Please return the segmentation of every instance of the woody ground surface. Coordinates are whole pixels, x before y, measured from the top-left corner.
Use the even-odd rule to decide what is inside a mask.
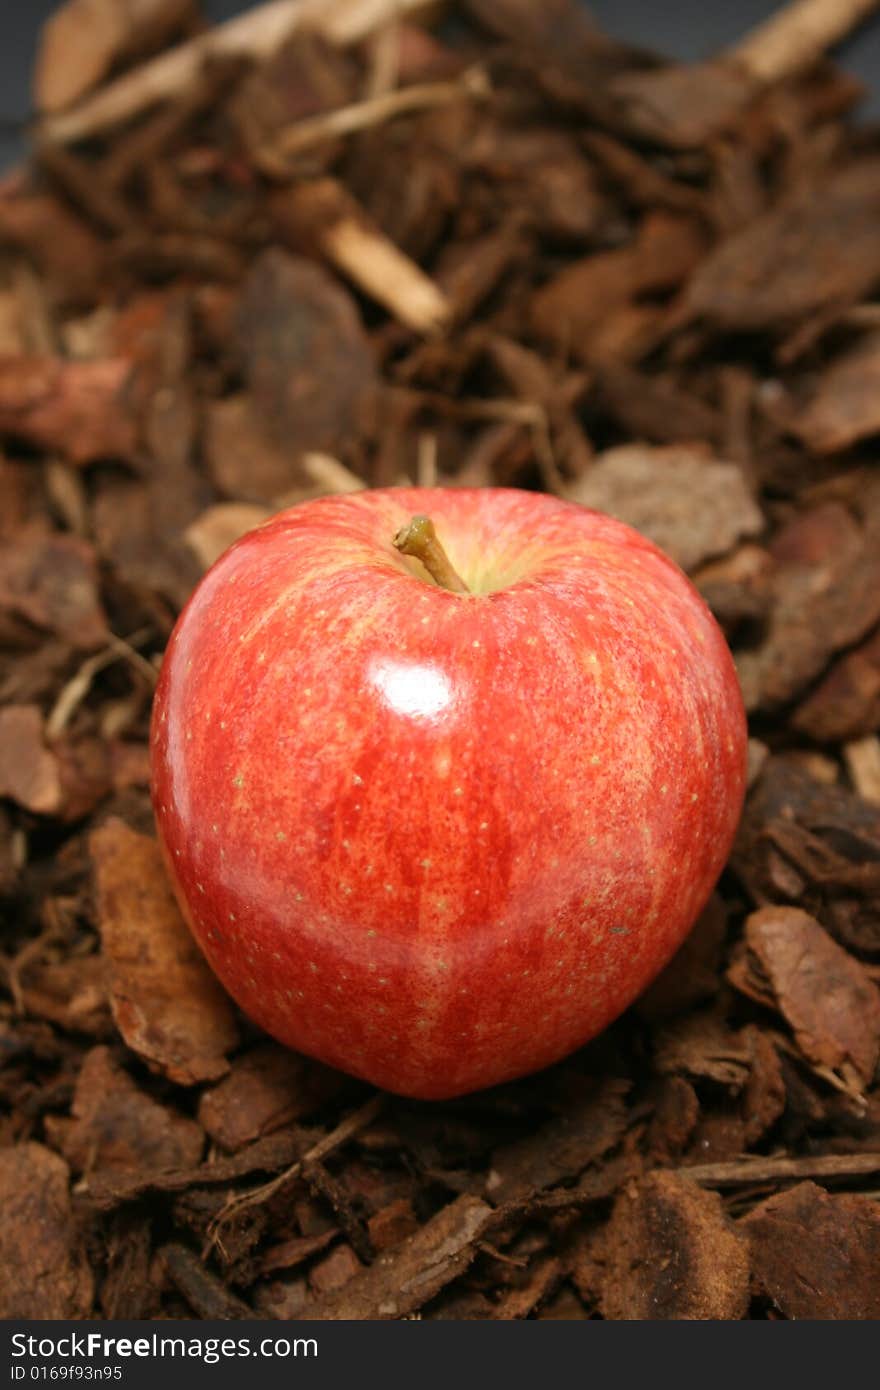
[[[761,89],[727,68],[711,81],[604,37],[575,5],[468,0],[439,31],[408,20],[346,43],[302,27],[263,58],[209,57],[179,90],[123,122],[70,139],[39,127],[30,163],[0,186],[0,1102],[0,1315],[7,1317],[880,1318],[880,471],[880,138],[852,121],[858,88],[825,60]],[[147,729],[156,668],[176,614],[206,566],[245,528],[298,498],[403,480],[544,488],[614,513],[648,533],[686,568],[720,622],[735,654],[751,724],[750,788],[740,835],[718,888],[684,949],[635,1007],[598,1040],[549,1072],[451,1103],[423,1105],[386,1096],[278,1047],[234,1011],[187,936],[163,875],[149,811]],[[97,73],[137,75],[145,49],[193,36],[191,5],[165,3],[161,30],[105,41]],[[39,77],[47,103],[80,100],[58,90],[50,52]]]

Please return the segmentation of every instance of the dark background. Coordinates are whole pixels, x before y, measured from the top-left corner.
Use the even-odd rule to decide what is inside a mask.
[[[589,8],[607,32],[681,59],[700,59],[740,37],[754,23],[780,6],[772,0],[739,0],[735,5],[719,0],[631,0],[593,0]],[[24,146],[19,127],[28,114],[30,76],[38,31],[44,19],[58,6],[58,0],[0,0],[0,169],[14,163]],[[880,17],[876,17],[840,49],[843,62],[871,89],[863,110],[880,118]],[[201,8],[209,19],[220,20],[251,7],[247,0],[202,0]]]

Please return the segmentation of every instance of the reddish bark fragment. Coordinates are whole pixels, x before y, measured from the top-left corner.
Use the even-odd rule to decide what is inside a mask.
[[[113,1058],[109,1048],[101,1046],[87,1054],[77,1081],[70,1121],[56,1120],[52,1127],[52,1135],[75,1170],[94,1169],[167,1169],[197,1164],[205,1142],[200,1126],[190,1119],[159,1104],[137,1086]]]
[[[68,1168],[61,1158],[36,1142],[0,1150],[0,1205],[5,1215],[0,1227],[0,1317],[7,1319],[64,1319],[85,1317],[92,1306],[93,1277],[82,1251],[70,1202]]]
[[[217,1078],[228,1070],[226,1055],[238,1039],[232,1007],[199,952],[181,916],[168,883],[157,842],[132,831],[120,821],[112,819],[91,835],[90,846],[95,868],[102,947],[107,962],[113,1015],[124,1039],[135,1052],[174,1081],[184,1085]]]
[[[803,1182],[790,1190],[771,1197],[754,1209],[740,1225],[749,1239],[754,1282],[788,1319],[880,1319],[880,1212],[875,1201],[857,1194],[830,1194],[811,1182]]]
[[[130,383],[131,366],[124,358],[77,362],[44,357],[7,357],[0,360],[0,432],[62,455],[73,463],[84,464],[96,459],[131,459],[137,446],[137,425],[127,394]]]
[[[788,907],[766,907],[752,914],[746,921],[744,950],[729,971],[733,984],[752,997],[779,1010],[793,1030],[798,1047],[814,1066],[831,1070],[845,1087],[859,1094],[871,1083],[880,1054],[880,993],[863,966],[834,941],[816,920],[799,909]]]
[[[599,1241],[596,1256],[603,1266],[600,1288],[600,1306],[605,1317],[617,1319],[739,1319],[745,1315],[749,1297],[749,1268],[747,1243],[723,1214],[720,1196],[699,1188],[685,1177],[672,1173],[656,1172],[627,1187],[616,1202],[610,1223]]]

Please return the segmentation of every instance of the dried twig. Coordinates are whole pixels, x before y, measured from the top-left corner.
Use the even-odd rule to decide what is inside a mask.
[[[686,1166],[676,1171],[703,1186],[723,1188],[771,1182],[788,1179],[799,1180],[814,1178],[843,1178],[880,1173],[880,1152],[836,1155],[830,1154],[794,1158],[783,1156],[745,1158],[731,1161]]]
[[[853,783],[860,796],[866,801],[875,805],[880,805],[880,740],[877,735],[871,735],[852,741],[844,745],[843,752],[846,765]]]
[[[136,650],[135,645],[148,637],[153,629],[143,627],[128,640],[113,636],[107,647],[84,661],[72,678],[62,688],[46,722],[46,737],[50,740],[60,737],[76,709],[88,693],[94,678],[100,671],[120,660],[126,661],[144,677],[152,690],[157,680],[157,672],[154,666]]]
[[[265,1202],[277,1191],[300,1174],[304,1164],[321,1160],[330,1153],[341,1146],[376,1118],[384,1106],[386,1097],[381,1093],[374,1096],[356,1111],[346,1117],[330,1132],[310,1147],[308,1151],[273,1179],[247,1192],[234,1194],[214,1218],[208,1229],[208,1248],[220,1243],[223,1228],[238,1214],[249,1207]]]
[[[282,191],[273,198],[273,209],[282,239],[289,240],[295,250],[314,248],[372,298],[386,307],[400,322],[419,333],[431,333],[440,330],[451,320],[451,303],[434,281],[384,234],[355,199],[333,178],[322,178]]]
[[[481,98],[488,96],[491,90],[487,74],[482,67],[476,66],[467,70],[458,80],[414,85],[390,92],[296,122],[280,131],[273,141],[271,149],[262,161],[268,173],[288,172],[283,162],[330,140],[380,125],[399,116],[447,105],[464,97]]]
[[[193,1253],[180,1244],[174,1242],[162,1247],[159,1253],[168,1274],[177,1288],[199,1317],[210,1319],[253,1319],[261,1316],[226,1289],[218,1278],[205,1268]]]
[[[808,68],[859,24],[877,7],[880,0],[795,0],[787,6],[753,29],[722,56],[744,70],[753,81],[762,85],[777,81]]]
[[[76,142],[101,133],[134,117],[155,104],[181,95],[196,79],[205,60],[222,57],[262,58],[277,50],[297,25],[308,24],[338,43],[356,42],[391,19],[424,7],[424,0],[328,0],[271,0],[182,44],[127,73],[72,110],[40,123],[41,138],[63,144]]]

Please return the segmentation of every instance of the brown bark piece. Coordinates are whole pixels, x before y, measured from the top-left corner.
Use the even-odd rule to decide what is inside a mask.
[[[784,1075],[778,1052],[771,1037],[767,1032],[756,1027],[750,1027],[746,1031],[752,1054],[750,1074],[743,1093],[742,1104],[746,1143],[751,1145],[761,1138],[775,1123],[784,1112],[786,1101],[786,1089]]]
[[[340,1075],[308,1059],[272,1043],[266,1043],[235,1059],[229,1072],[219,1084],[203,1093],[198,1112],[200,1122],[212,1139],[227,1151],[236,1151],[261,1136],[307,1115],[330,1097],[342,1081]]]
[[[772,330],[835,305],[847,305],[869,289],[880,275],[880,244],[875,231],[880,209],[880,160],[862,159],[839,170],[824,182],[820,197],[812,184],[722,242],[702,263],[689,280],[682,300],[689,315],[702,316],[721,329]]]
[[[133,1169],[164,1169],[196,1165],[201,1157],[204,1141],[202,1130],[194,1121],[159,1104],[138,1087],[116,1062],[108,1048],[101,1045],[87,1054],[78,1078],[72,1108],[72,1120],[61,1125],[56,1121],[53,1131],[67,1160],[75,1170]]]
[[[699,1117],[699,1102],[693,1086],[682,1076],[670,1075],[662,1079],[657,1096],[654,1110],[648,1132],[648,1145],[651,1156],[659,1162],[664,1162],[682,1153],[691,1137]]]
[[[730,970],[730,977],[735,986],[759,1001],[777,1008],[792,1028],[799,1048],[812,1065],[830,1070],[845,1087],[859,1094],[871,1083],[880,1054],[880,992],[862,965],[837,944],[817,921],[799,908],[774,906],[758,910],[746,920],[744,953]]]
[[[788,1319],[880,1319],[880,1209],[869,1197],[848,1193],[831,1195],[812,1182],[804,1182],[759,1204],[740,1224],[750,1243],[753,1274],[756,1284]]]
[[[447,325],[452,308],[437,284],[394,244],[372,220],[355,198],[336,179],[326,178],[299,183],[274,196],[271,204],[280,239],[294,250],[319,254],[372,298],[386,307],[403,325],[419,333],[435,333]]]
[[[199,566],[193,553],[178,534],[162,532],[157,527],[150,487],[138,480],[114,475],[97,494],[92,510],[92,525],[99,554],[116,567],[125,581],[135,588],[154,592],[180,607],[186,601],[199,575]]]
[[[315,1303],[308,1311],[309,1317],[321,1320],[383,1320],[401,1318],[417,1310],[468,1267],[476,1252],[476,1245],[493,1215],[492,1208],[475,1197],[461,1196],[440,1211],[392,1253],[379,1256],[370,1268],[357,1275],[338,1293]]]
[[[240,395],[212,402],[205,419],[203,444],[206,463],[213,483],[224,496],[239,500],[239,506],[265,505],[303,481],[298,459],[302,451],[296,442],[296,434],[287,445],[271,436],[272,425],[260,416],[250,396]],[[306,423],[305,428],[306,448],[312,448]],[[323,448],[331,435],[325,432]],[[192,526],[201,526],[203,519],[199,518]]]
[[[103,1316],[108,1319],[145,1319],[155,1316],[158,1306],[159,1287],[162,1281],[152,1261],[151,1224],[142,1214],[124,1212],[109,1219],[106,1245],[107,1270],[100,1289],[100,1305]]]
[[[284,1130],[258,1140],[235,1155],[219,1158],[195,1166],[158,1172],[141,1170],[108,1170],[88,1175],[83,1184],[90,1203],[96,1210],[107,1211],[150,1192],[181,1192],[190,1188],[230,1184],[258,1172],[277,1172],[290,1166],[299,1156],[304,1146],[302,1135],[296,1130]]]
[[[88,651],[100,645],[108,636],[107,621],[98,591],[98,572],[93,549],[87,543],[69,535],[44,534],[34,529],[24,529],[0,549],[0,614],[7,614],[54,634],[78,649]]]
[[[531,1315],[557,1285],[562,1275],[561,1262],[557,1257],[550,1255],[537,1259],[521,1281],[517,1281],[505,1294],[492,1312],[493,1318],[501,1320],[523,1319]]]
[[[27,964],[19,976],[22,1003],[29,1017],[48,1020],[66,1031],[92,1038],[107,1038],[113,1036],[113,1025],[106,994],[104,963],[98,955],[84,955]]]
[[[604,356],[595,350],[607,328],[608,317],[633,304],[638,296],[673,289],[691,273],[706,248],[699,226],[693,220],[664,212],[653,212],[643,220],[633,241],[627,246],[588,256],[574,262],[535,292],[531,305],[531,321],[535,332],[543,339],[589,363]]]
[[[626,1126],[625,1095],[628,1087],[625,1082],[609,1079],[592,1091],[556,1120],[552,1120],[536,1133],[494,1152],[486,1184],[486,1194],[496,1206],[525,1199],[565,1179],[574,1177],[619,1143]]]
[[[416,1232],[418,1228],[418,1221],[409,1198],[400,1198],[377,1211],[369,1220],[367,1224],[368,1233],[374,1248],[377,1252],[388,1250]]]
[[[132,458],[137,442],[136,420],[126,395],[130,382],[130,364],[122,358],[76,362],[47,357],[7,357],[0,360],[0,433],[25,440],[32,445],[55,452],[79,465],[98,459]]]
[[[880,627],[865,642],[840,657],[796,709],[791,721],[797,730],[823,742],[840,741],[869,734],[880,726]]]
[[[320,266],[277,250],[269,250],[256,261],[245,281],[236,322],[235,343],[255,408],[278,448],[291,460],[310,450],[336,452],[354,433],[374,380],[373,362],[355,304],[342,287]]]
[[[847,448],[861,439],[880,432],[880,333],[874,332],[866,335],[852,348],[831,364],[820,380],[816,391],[794,423],[794,431],[811,450],[820,454],[831,453]]]
[[[256,504],[242,503],[219,503],[209,508],[187,527],[185,537],[187,543],[196,556],[202,568],[206,570],[240,537],[263,523],[272,514],[270,508]]]
[[[770,618],[766,638],[757,649],[738,652],[737,664],[747,709],[774,708],[800,694],[822,670],[833,654],[862,640],[880,619],[880,488],[868,482],[864,490],[864,524],[860,527],[842,504],[830,501],[799,515],[777,533],[770,552],[777,561]]]
[[[571,494],[576,501],[614,516],[645,534],[686,570],[730,549],[741,538],[757,535],[763,527],[763,517],[748,489],[740,467],[716,459],[700,448],[680,446],[653,448],[643,445],[627,445],[602,453]]]
[[[64,1319],[85,1317],[92,1306],[93,1278],[82,1252],[70,1204],[68,1168],[61,1158],[38,1143],[28,1143],[0,1150],[0,1209],[5,1213],[0,1228],[0,1317],[7,1319]]]
[[[204,961],[180,914],[164,869],[158,844],[112,818],[90,836],[90,849],[95,867],[102,949],[109,969],[109,987],[114,1017],[126,1043],[146,1061],[183,1086],[214,1079],[228,1071],[227,1053],[234,1047],[238,1036],[232,1006]]]
[[[709,1079],[738,1091],[744,1085],[749,1073],[750,1049],[742,1036],[729,1028],[717,1011],[690,1012],[684,1018],[665,1025],[655,1035],[655,1067],[660,1074],[684,1074],[691,1077]]]
[[[621,119],[627,129],[650,141],[676,148],[691,148],[699,146],[732,126],[753,93],[753,88],[746,76],[732,65],[716,62],[691,66],[674,66],[624,73],[610,85],[610,92],[618,103]]]
[[[171,37],[194,13],[193,0],[66,0],[42,27],[34,80],[34,97],[39,110],[55,113],[71,104],[98,83],[120,57],[150,50]]]
[[[747,1244],[724,1215],[719,1195],[702,1190],[683,1176],[658,1171],[628,1186],[616,1201],[610,1222],[599,1242],[598,1257],[603,1265],[599,1304],[606,1319],[740,1319],[745,1315],[749,1298],[749,1265]]]
[[[44,727],[39,707],[33,705],[11,706],[0,709],[0,796],[9,797],[28,810],[41,815],[57,814],[61,808],[62,798],[61,772],[57,756],[43,743]]]
[[[338,1232],[332,1229],[313,1235],[298,1236],[271,1246],[263,1255],[260,1264],[261,1272],[266,1273],[281,1269],[292,1269],[322,1250],[337,1238]]]
[[[342,1243],[310,1269],[307,1282],[317,1296],[336,1294],[362,1270],[363,1266],[350,1246]]]
[[[196,1255],[180,1244],[173,1242],[163,1247],[159,1253],[163,1264],[171,1280],[199,1318],[228,1320],[253,1318],[254,1314],[251,1308],[224,1287],[220,1279],[206,1268]]]

